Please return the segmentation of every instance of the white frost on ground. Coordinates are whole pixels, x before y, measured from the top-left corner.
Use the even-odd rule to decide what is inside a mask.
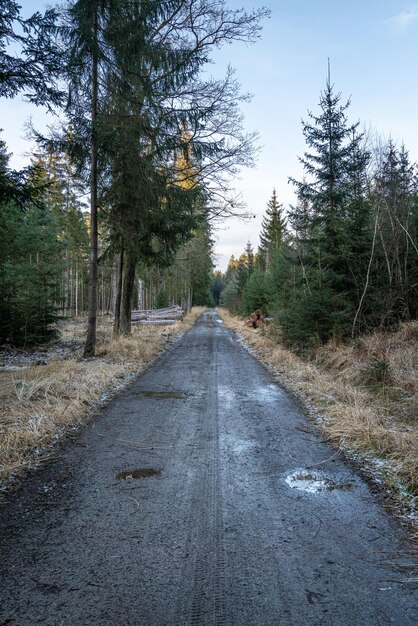
[[[58,360],[63,360],[69,358],[81,352],[81,344],[76,342],[68,342],[49,346],[42,346],[29,350],[20,350],[6,349],[0,350],[0,371],[15,371],[27,369],[27,368],[40,365],[47,365],[51,359]]]
[[[245,453],[256,444],[252,441],[250,441],[234,437],[229,433],[222,436],[221,442],[225,449],[231,452],[232,454],[237,455]]]
[[[361,465],[372,478],[373,482],[381,486],[390,495],[395,491],[399,507],[401,512],[401,516],[415,526],[418,526],[418,495],[412,495],[401,481],[396,478],[398,473],[399,467],[388,459],[384,459],[365,454],[361,454],[349,449],[344,449],[347,456],[357,464]],[[389,484],[389,488],[384,487]]]
[[[230,409],[232,405],[236,402],[236,394],[234,390],[231,386],[227,385],[219,385],[217,390],[219,399],[222,403],[224,407]]]
[[[285,393],[275,384],[267,384],[269,385],[258,386],[255,395],[259,399],[266,402],[273,402],[277,401],[278,397]]]

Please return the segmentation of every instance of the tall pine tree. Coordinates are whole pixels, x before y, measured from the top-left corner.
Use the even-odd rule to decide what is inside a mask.
[[[362,289],[355,282],[362,279],[357,270],[353,270],[359,238],[353,239],[353,231],[363,229],[367,223],[369,212],[364,200],[363,179],[368,156],[362,147],[362,135],[358,133],[358,124],[349,124],[346,112],[350,103],[341,104],[341,94],[335,94],[329,75],[325,90],[321,93],[319,115],[309,114],[310,122],[303,122],[303,132],[308,150],[300,160],[304,168],[305,177],[301,182],[291,179],[296,188],[299,202],[291,215],[291,220],[296,232],[302,234],[303,240],[296,241],[299,269],[299,286],[293,300],[297,313],[294,317],[300,320],[301,339],[305,339],[311,327],[312,335],[320,341],[345,335],[349,330]],[[293,337],[297,336],[297,328],[292,321]]]
[[[265,268],[269,267],[274,257],[278,253],[286,235],[286,220],[283,215],[283,205],[279,203],[277,199],[276,190],[274,189],[271,197],[267,205],[266,213],[263,217],[260,235],[260,244],[259,248],[260,264]]]

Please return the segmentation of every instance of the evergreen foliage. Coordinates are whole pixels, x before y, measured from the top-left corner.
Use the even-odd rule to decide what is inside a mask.
[[[305,305],[309,324],[301,323],[301,340],[305,338],[307,326],[311,327],[312,335],[322,342],[332,337],[341,337],[348,333],[358,299],[359,281],[364,280],[361,275],[364,267],[355,267],[367,247],[367,240],[361,241],[359,237],[353,238],[353,232],[361,233],[363,227],[368,225],[367,205],[364,201],[365,174],[369,156],[362,146],[363,136],[357,132],[358,124],[349,124],[346,112],[350,103],[341,104],[341,94],[335,94],[329,78],[325,90],[321,93],[318,116],[309,113],[312,122],[303,124],[303,131],[309,151],[300,160],[303,165],[306,178],[300,182],[292,179],[300,202],[289,217],[296,233],[303,233],[303,239],[296,239],[295,245],[301,269],[300,274],[306,284],[302,301]],[[296,300],[294,315],[295,319],[300,319],[300,301]],[[295,339],[296,322],[293,322],[292,338]],[[321,310],[321,303],[328,302],[325,312]]]
[[[63,56],[56,44],[55,39],[58,33],[57,20],[57,12],[49,8],[42,16],[38,11],[26,20],[21,16],[19,4],[13,0],[0,0],[0,97],[12,98],[22,91],[28,100],[37,105],[41,104],[50,107],[62,103],[64,95],[58,84],[58,79],[62,72]]]
[[[33,206],[24,213],[17,205],[10,203],[0,203],[0,290],[2,294],[0,306],[0,342],[20,346],[25,346],[48,341],[56,335],[57,310],[54,304],[59,287],[60,271],[60,259],[62,248],[58,238],[59,226],[51,211],[46,207]]]
[[[266,268],[270,265],[272,258],[276,256],[279,252],[280,248],[286,237],[286,220],[283,215],[283,205],[278,203],[276,192],[274,188],[271,199],[268,201],[266,212],[263,218],[261,227],[259,251],[260,261],[261,265]]]
[[[238,262],[232,259],[224,278],[223,300],[233,312],[245,314],[256,307],[273,316],[285,343],[305,352],[330,339],[339,340],[382,326],[389,327],[402,320],[416,319],[418,298],[417,193],[416,165],[411,164],[405,146],[397,148],[392,141],[376,152],[374,161],[357,124],[350,124],[347,115],[349,103],[341,104],[341,95],[335,93],[329,77],[325,89],[320,95],[319,115],[309,114],[310,122],[304,122],[302,127],[308,149],[300,160],[304,169],[303,181],[291,180],[297,191],[297,204],[289,210],[291,233],[283,235],[285,223],[279,219],[281,209],[274,191],[263,220],[258,260],[255,271],[245,280],[243,257]]]
[[[263,9],[249,13],[215,5],[209,1],[174,3],[170,0],[138,2],[131,0],[78,0],[69,6],[66,44],[69,50],[70,97],[67,109],[74,131],[73,152],[78,155],[81,168],[90,166],[91,196],[91,262],[89,330],[85,350],[86,356],[94,354],[97,280],[97,232],[98,203],[105,205],[109,234],[126,265],[125,292],[121,300],[124,320],[122,332],[128,332],[136,264],[140,260],[163,267],[173,260],[176,251],[206,219],[202,212],[218,216],[231,210],[230,178],[237,166],[251,162],[254,137],[243,135],[239,105],[244,99],[230,70],[223,80],[201,80],[201,70],[208,61],[210,49],[235,40],[255,41],[258,37],[260,19],[268,13]],[[190,179],[189,157],[193,165],[194,185],[182,184]]]
[[[302,128],[307,148],[300,161],[303,167],[303,180],[293,180],[298,202],[285,213],[274,188],[263,219],[257,255],[249,241],[239,259],[231,258],[225,276],[212,272],[212,220],[234,214],[240,207],[230,183],[239,166],[251,164],[255,137],[243,132],[240,104],[246,100],[229,69],[223,79],[205,79],[202,70],[210,60],[212,48],[237,40],[251,42],[258,38],[265,9],[248,13],[206,0],[177,2],[170,0],[71,0],[66,8],[22,18],[17,2],[0,0],[0,96],[9,98],[21,93],[34,104],[53,108],[63,104],[62,84],[67,81],[66,118],[61,133],[45,139],[38,136],[40,147],[29,167],[19,172],[10,168],[6,144],[0,140],[1,302],[0,341],[22,346],[52,338],[57,314],[76,315],[86,311],[89,301],[89,327],[85,355],[94,355],[96,312],[115,312],[115,331],[129,333],[132,306],[151,308],[179,302],[185,309],[194,304],[225,304],[235,313],[245,315],[259,308],[278,322],[284,342],[303,351],[332,338],[337,340],[418,317],[418,175],[405,147],[390,141],[372,152],[358,126],[348,120],[349,101],[344,104],[328,78],[324,91],[320,94],[318,115],[311,113]],[[81,200],[90,191],[90,217]],[[87,266],[90,253],[90,282],[87,296]]]
[[[267,312],[268,310],[268,298],[266,284],[266,277],[259,264],[257,264],[254,270],[249,277],[245,284],[243,292],[243,298],[245,309],[245,313],[249,313],[257,309]]]
[[[219,270],[214,272],[210,286],[211,300],[211,304],[216,307],[220,305],[221,299],[221,294],[224,287],[223,276],[222,278],[222,274]]]

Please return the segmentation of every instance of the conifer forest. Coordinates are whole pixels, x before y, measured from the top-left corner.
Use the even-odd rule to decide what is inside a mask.
[[[234,10],[206,0],[195,1],[77,0],[23,18],[18,2],[1,0],[0,97],[7,99],[22,96],[36,107],[45,106],[56,118],[47,133],[29,129],[36,146],[28,166],[18,171],[10,167],[9,148],[3,139],[0,144],[1,294],[0,343],[24,347],[56,338],[58,319],[88,317],[85,357],[95,353],[97,316],[112,315],[114,336],[130,334],[132,309],[151,309],[179,303],[185,310],[194,305],[224,305],[232,312],[243,316],[258,308],[275,321],[285,344],[303,351],[332,339],[340,341],[418,318],[418,170],[405,145],[366,134],[359,123],[350,119],[350,102],[339,93],[330,77],[318,89],[318,103],[305,103],[312,111],[295,132],[302,132],[307,150],[299,157],[304,172],[300,180],[290,179],[297,199],[292,207],[281,204],[281,189],[265,189],[265,211],[258,249],[248,241],[239,258],[231,257],[226,272],[214,271],[213,246],[215,225],[244,210],[234,190],[234,176],[242,167],[253,165],[258,137],[245,131],[241,108],[248,98],[237,83],[230,68],[222,78],[209,78],[205,71],[213,50],[236,41],[256,43],[269,10]]]
[[[264,8],[262,0],[0,0],[0,626],[378,626],[417,626],[418,536],[418,155],[417,113],[418,107],[418,4],[401,1],[276,0]]]

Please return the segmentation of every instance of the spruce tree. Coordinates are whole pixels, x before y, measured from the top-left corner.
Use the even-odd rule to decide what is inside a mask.
[[[371,201],[375,208],[375,217],[377,229],[376,243],[370,285],[365,302],[366,312],[369,311],[370,324],[389,325],[416,315],[417,290],[416,281],[416,268],[418,264],[416,220],[417,203],[416,196],[416,182],[414,168],[410,163],[408,153],[404,146],[397,148],[393,141],[389,141],[375,177],[371,198]]]
[[[291,179],[296,188],[299,202],[290,217],[296,232],[303,234],[303,239],[295,241],[300,271],[300,286],[304,294],[303,302],[311,325],[319,340],[323,341],[332,336],[340,336],[348,332],[359,297],[360,287],[354,283],[360,279],[359,275],[353,277],[353,260],[356,256],[357,239],[351,237],[356,229],[363,229],[368,223],[369,210],[363,201],[364,195],[363,182],[365,169],[369,156],[362,148],[362,135],[358,133],[358,124],[349,124],[346,113],[350,103],[341,104],[341,94],[335,94],[328,76],[326,88],[321,94],[319,105],[321,110],[318,117],[309,112],[310,122],[303,122],[303,132],[309,149],[300,160],[304,167],[305,177],[301,182]],[[293,300],[300,309],[300,294],[295,294]],[[297,317],[302,320],[302,310]]]
[[[57,313],[55,302],[61,275],[62,244],[59,238],[59,223],[42,195],[44,188],[37,192],[36,202],[26,203],[24,209],[13,200],[0,201],[0,291],[2,295],[0,305],[0,342],[20,346],[24,346],[47,341],[55,337]],[[32,189],[36,189],[36,175],[34,171],[32,180],[29,172],[28,183]],[[7,164],[7,159],[3,159],[3,164]]]
[[[59,30],[57,23],[57,12],[49,8],[42,16],[38,11],[26,19],[22,17],[18,3],[13,0],[0,0],[0,97],[11,98],[22,92],[29,101],[37,105],[45,105],[50,108],[63,103],[64,93],[60,87],[58,79],[62,74],[63,55],[56,44],[55,40]]]
[[[283,215],[283,205],[279,203],[277,199],[276,190],[274,189],[271,197],[267,205],[267,209],[262,221],[260,236],[259,252],[261,265],[265,268],[269,267],[272,259],[279,251],[280,247],[284,240],[286,235],[286,220]]]
[[[239,104],[247,98],[240,92],[230,70],[224,80],[201,80],[201,68],[208,62],[210,49],[235,40],[255,41],[258,37],[260,19],[268,13],[263,9],[250,13],[240,10],[231,10],[204,0],[199,3],[189,0],[179,4],[170,1],[79,0],[70,6],[70,25],[69,32],[71,95],[67,111],[73,123],[76,147],[91,171],[92,218],[91,222],[92,248],[89,328],[85,355],[94,354],[97,258],[97,180],[101,181],[104,190],[115,197],[115,203],[106,202],[113,212],[113,229],[115,241],[120,242],[122,232],[125,239],[127,270],[131,277],[139,240],[147,256],[159,259],[167,252],[171,253],[189,237],[194,217],[190,202],[191,194],[177,188],[176,153],[185,143],[181,131],[188,126],[193,137],[193,157],[198,166],[199,184],[205,195],[205,205],[210,197],[218,200],[206,209],[217,215],[231,210],[230,176],[239,164],[250,163],[254,137],[243,135]],[[141,222],[142,228],[135,237],[133,231]],[[132,299],[125,294],[125,309]],[[134,152],[129,156],[127,146],[133,146]],[[123,193],[124,186],[132,196]],[[128,139],[123,146],[122,136]],[[133,285],[130,277],[126,285]],[[134,163],[139,165],[135,172]]]

